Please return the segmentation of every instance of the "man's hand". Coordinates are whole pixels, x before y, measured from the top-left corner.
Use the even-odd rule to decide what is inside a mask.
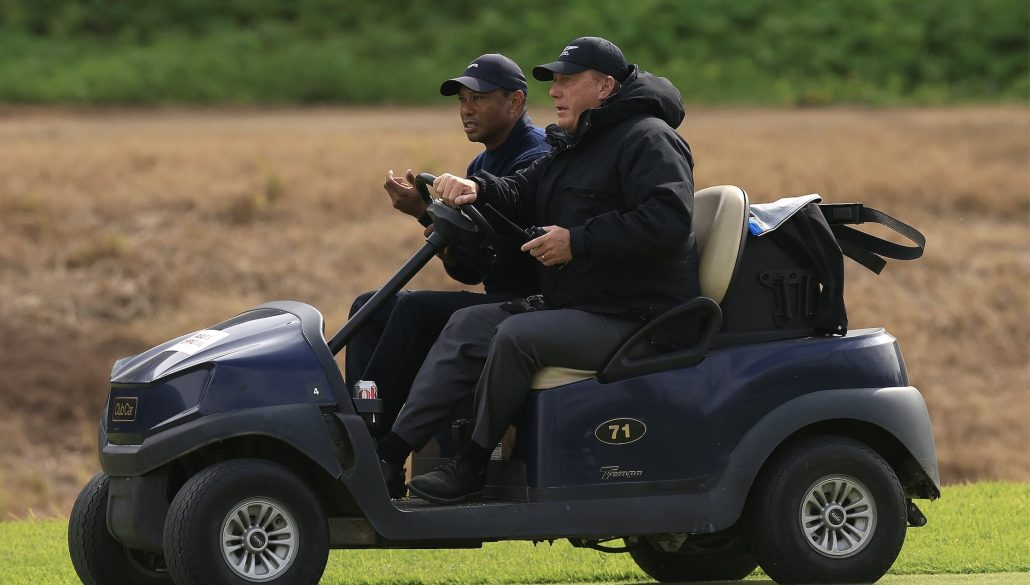
[[[392,168],[387,174],[386,180],[383,185],[390,197],[394,208],[418,219],[425,211],[427,206],[413,185],[415,180],[411,169],[406,170],[406,180],[394,176]]]
[[[573,259],[571,248],[570,233],[568,229],[553,225],[542,227],[547,233],[529,241],[521,246],[521,250],[529,253],[546,266],[564,265]]]
[[[435,192],[443,199],[445,203],[453,207],[459,205],[471,203],[477,200],[478,186],[474,181],[452,175],[448,173],[444,173],[437,177],[433,184]]]

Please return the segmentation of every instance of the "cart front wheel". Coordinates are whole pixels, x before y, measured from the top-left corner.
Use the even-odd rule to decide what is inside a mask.
[[[319,499],[307,484],[286,467],[266,461],[247,459],[219,463],[200,472],[185,483],[171,503],[165,526],[164,547],[175,582],[180,585],[199,585],[210,581],[238,585],[261,583],[272,585],[314,585],[321,577],[327,561],[329,545],[327,519]]]

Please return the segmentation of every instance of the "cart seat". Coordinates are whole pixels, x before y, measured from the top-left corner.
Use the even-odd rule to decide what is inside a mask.
[[[730,185],[707,187],[694,194],[694,208],[693,227],[698,248],[699,262],[698,266],[701,295],[721,303],[736,272],[742,253],[747,234],[747,224],[749,205],[747,194],[741,188]],[[538,371],[531,383],[531,390],[541,390],[595,377],[596,371],[559,367],[547,367]]]

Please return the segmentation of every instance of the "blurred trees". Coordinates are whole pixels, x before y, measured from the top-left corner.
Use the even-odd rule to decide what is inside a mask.
[[[525,68],[553,59],[568,40],[582,35],[602,35],[618,44],[632,62],[675,81],[688,102],[783,104],[869,103],[874,104],[1026,100],[1030,91],[1030,5],[1027,0],[839,0],[703,0],[567,1],[543,0],[409,0],[392,2],[320,0],[177,0],[170,2],[111,0],[0,0],[0,100],[33,102],[424,102],[436,100],[439,81],[459,74],[468,61],[484,52],[503,52]],[[541,101],[546,93],[531,83],[531,97]]]

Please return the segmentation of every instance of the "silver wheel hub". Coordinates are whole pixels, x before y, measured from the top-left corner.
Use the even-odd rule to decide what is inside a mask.
[[[249,552],[255,554],[263,552],[266,548],[268,541],[266,532],[260,528],[252,528],[245,533],[243,540],[245,549]]]
[[[832,558],[844,558],[856,554],[867,546],[876,528],[876,506],[869,489],[855,478],[839,475],[822,477],[812,484],[806,491],[800,507],[799,521],[802,532],[810,546],[822,555]]]
[[[839,529],[845,524],[847,516],[843,507],[837,504],[831,504],[824,509],[823,516],[823,521],[826,526],[833,529]]]
[[[224,518],[220,535],[223,558],[232,571],[247,581],[263,582],[275,579],[288,569],[297,556],[299,532],[298,527],[289,510],[274,500],[262,498],[254,498],[240,502]]]

